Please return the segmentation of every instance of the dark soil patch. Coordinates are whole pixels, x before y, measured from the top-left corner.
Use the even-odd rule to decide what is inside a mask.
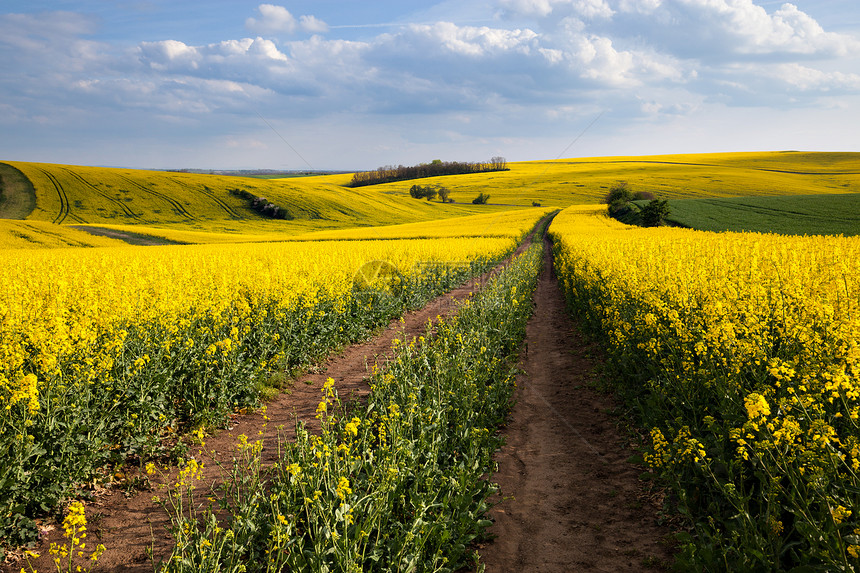
[[[74,225],[70,227],[95,235],[118,239],[132,245],[145,246],[171,245],[188,244],[183,242],[168,240],[170,239],[143,234],[100,227]]]

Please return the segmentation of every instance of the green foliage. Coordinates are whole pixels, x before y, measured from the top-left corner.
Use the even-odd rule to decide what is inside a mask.
[[[484,194],[486,193],[481,192],[477,197],[472,200],[472,204],[484,205],[488,203],[490,196],[489,194]]]
[[[410,189],[410,197],[418,199],[426,199],[429,201],[433,199],[437,196],[438,192],[437,188],[431,185],[425,186],[417,185],[413,185]]]
[[[632,199],[633,201],[652,200],[657,199],[652,192],[646,191],[642,191],[640,190],[633,193]]]
[[[492,522],[486,519],[490,495],[497,489],[485,476],[494,469],[493,454],[503,443],[497,432],[512,404],[516,356],[531,310],[530,300],[540,267],[541,247],[537,244],[498,275],[486,289],[463,307],[456,318],[436,324],[435,333],[398,346],[396,357],[371,379],[371,392],[364,403],[341,403],[331,379],[326,383],[318,410],[323,432],[316,437],[299,425],[295,443],[279,443],[280,460],[268,469],[259,460],[263,444],[240,436],[239,452],[216,504],[194,504],[195,465],[191,460],[164,499],[176,545],[172,556],[160,566],[164,573],[231,571],[323,571],[350,573],[361,571],[401,571],[450,572],[462,569],[469,561],[468,549]]]
[[[604,198],[603,202],[609,205],[616,203],[626,203],[634,199],[634,195],[632,189],[627,181],[617,181],[610,189]]]
[[[604,198],[603,202],[607,204],[610,216],[617,218],[620,216],[630,212],[629,202],[633,200],[633,193],[629,184],[625,181],[619,181],[611,187],[609,191]]]
[[[818,234],[838,235],[860,235],[860,193],[843,194],[721,198],[673,200],[669,221],[678,225],[706,231],[727,231],[770,232],[791,235]]]
[[[670,212],[667,199],[652,199],[641,211],[641,218],[643,226],[648,227],[656,227],[664,224],[665,219],[669,216]]]
[[[287,220],[291,220],[294,218],[287,209],[278,206],[270,202],[264,197],[256,197],[251,193],[246,190],[236,189],[229,189],[230,194],[239,197],[248,201],[248,206],[253,210],[263,216],[274,219]]]

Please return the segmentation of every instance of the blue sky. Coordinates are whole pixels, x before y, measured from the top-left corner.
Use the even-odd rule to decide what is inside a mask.
[[[63,1],[4,0],[0,15],[0,160],[156,168],[371,169],[386,164],[411,164],[434,159],[479,161],[501,154],[510,161],[585,156],[787,149],[860,151],[860,4],[854,0],[799,0],[793,3],[745,0],[476,0],[416,1],[300,0],[268,3],[236,1],[98,0]]]

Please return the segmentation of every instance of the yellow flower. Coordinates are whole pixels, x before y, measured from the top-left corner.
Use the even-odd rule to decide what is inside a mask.
[[[350,481],[345,477],[341,475],[336,491],[336,495],[343,501],[347,495],[354,493],[350,487]]]
[[[756,420],[761,417],[766,417],[770,415],[770,408],[765,397],[758,393],[751,393],[746,398],[744,402],[748,415],[751,420]]]
[[[848,509],[841,505],[839,505],[834,508],[830,509],[831,516],[836,524],[839,525],[852,514],[852,511]]]

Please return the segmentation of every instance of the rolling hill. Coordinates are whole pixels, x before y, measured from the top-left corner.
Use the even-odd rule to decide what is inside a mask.
[[[758,152],[566,159],[509,163],[509,171],[419,179],[420,184],[446,186],[456,203],[429,202],[408,197],[414,180],[355,188],[347,187],[352,174],[275,179],[19,162],[0,162],[0,217],[63,226],[70,238],[66,245],[87,244],[71,227],[109,229],[120,236],[131,233],[181,243],[212,243],[284,240],[315,232],[409,224],[456,217],[495,213],[539,204],[546,208],[599,203],[614,182],[626,180],[634,191],[645,191],[671,200],[760,196],[776,197],[860,193],[860,153]],[[284,214],[287,220],[275,220],[252,210],[247,197],[264,197]],[[27,232],[35,246],[53,244],[54,238],[37,238],[40,227],[31,227]],[[470,204],[479,193],[490,194],[489,206]],[[21,230],[0,231],[1,237],[17,231],[20,235],[0,244],[20,244]]]

